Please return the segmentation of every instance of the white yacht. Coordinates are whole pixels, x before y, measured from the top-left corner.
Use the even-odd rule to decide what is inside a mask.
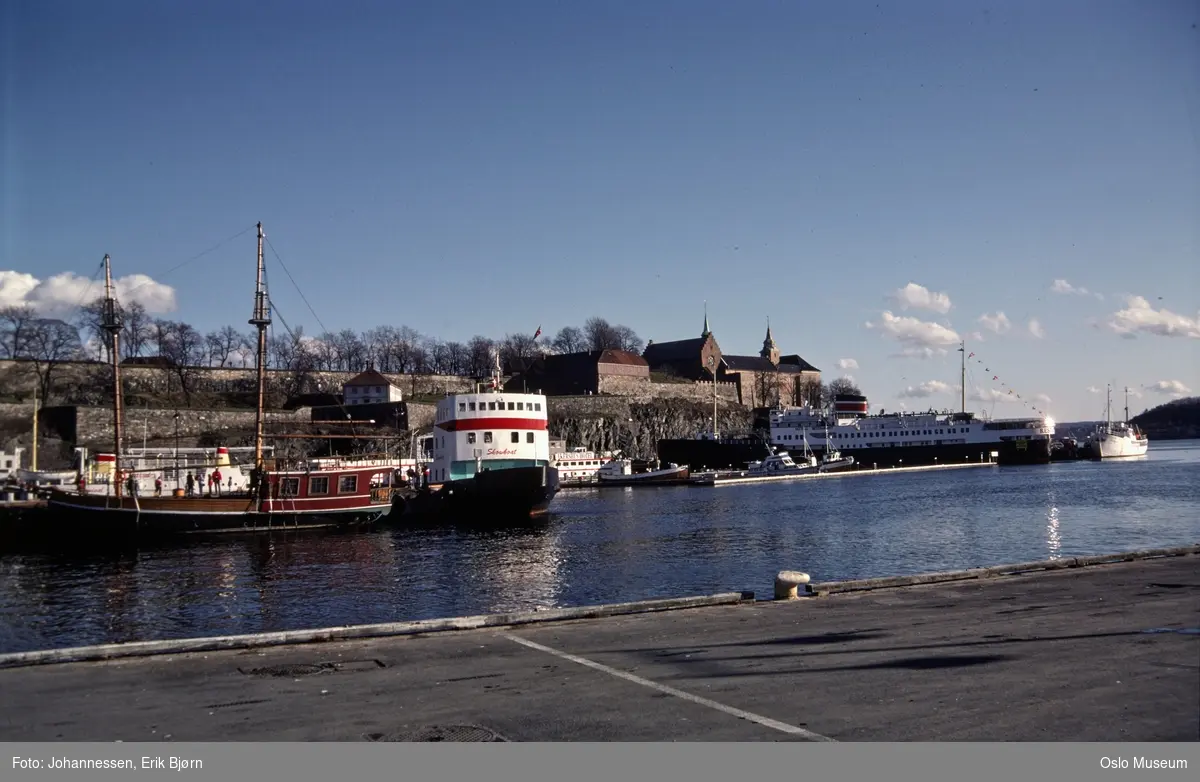
[[[1111,421],[1111,386],[1109,386],[1106,408],[1106,420],[1088,437],[1083,446],[1087,455],[1094,459],[1106,459],[1144,456],[1148,451],[1148,437],[1128,420],[1128,388],[1125,388],[1125,421]]]

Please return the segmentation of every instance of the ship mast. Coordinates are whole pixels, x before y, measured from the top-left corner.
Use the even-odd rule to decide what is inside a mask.
[[[270,309],[265,283],[265,272],[263,248],[264,234],[261,221],[257,225],[257,269],[256,288],[253,317],[247,322],[257,328],[256,364],[257,374],[257,398],[255,444],[255,467],[258,472],[258,480],[263,480],[262,470],[263,462],[263,426],[264,410],[267,328],[271,324]]]
[[[123,396],[120,369],[119,337],[122,327],[121,316],[114,295],[111,271],[110,256],[106,254],[103,260],[105,271],[105,297],[103,305],[101,328],[109,337],[109,347],[113,378],[113,413],[115,466],[114,483],[115,493],[118,498],[122,496],[121,465],[123,438]]]
[[[961,341],[959,350],[962,354],[960,383],[961,403],[961,412],[965,414],[965,360],[966,356],[965,345],[965,340]]]
[[[1125,396],[1125,404],[1124,408],[1125,418],[1125,422],[1127,425],[1129,421],[1129,417],[1128,396],[1129,388],[1125,386],[1124,390]]]

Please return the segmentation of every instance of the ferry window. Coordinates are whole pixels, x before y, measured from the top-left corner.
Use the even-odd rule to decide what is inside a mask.
[[[465,412],[466,410],[466,403],[462,402],[460,402],[458,408],[460,413],[461,412]]]
[[[491,410],[495,410],[496,408],[496,403],[494,402],[489,402],[488,405],[488,409]]]
[[[287,497],[293,497],[299,494],[300,481],[299,478],[285,478],[282,480],[281,495]]]
[[[329,493],[329,477],[321,476],[323,477],[314,477],[310,478],[309,493],[310,496],[317,495],[325,495]]]
[[[518,401],[516,410],[523,410],[524,408],[524,404],[523,402],[519,402]]]
[[[535,403],[535,410],[537,411],[541,411],[541,404],[539,403]]]
[[[469,405],[469,410],[471,411],[475,411],[476,409],[476,403],[474,402],[470,402]]]
[[[339,477],[338,493],[354,493],[357,489],[357,475],[344,475]]]
[[[493,436],[492,432],[484,432],[484,443],[493,443]]]
[[[514,410],[515,408],[515,403],[511,401],[507,403],[507,409],[510,410]]]
[[[476,441],[476,433],[472,432],[467,434],[467,440],[468,444],[474,444]]]
[[[519,432],[511,432],[511,443],[519,443],[520,439]]]
[[[534,433],[532,432],[527,432],[526,435],[526,442],[529,443],[533,443],[534,441]]]

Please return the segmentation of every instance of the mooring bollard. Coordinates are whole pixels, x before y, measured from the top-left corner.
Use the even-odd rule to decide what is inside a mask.
[[[775,582],[775,600],[789,600],[798,598],[797,592],[799,585],[808,583],[811,579],[807,573],[796,571],[780,571],[776,577]]]

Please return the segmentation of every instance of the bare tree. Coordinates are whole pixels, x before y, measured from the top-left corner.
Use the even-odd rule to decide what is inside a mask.
[[[477,335],[471,339],[468,347],[467,376],[478,379],[487,378],[492,374],[494,365],[493,351],[495,346],[491,339]]]
[[[160,357],[166,360],[168,364],[166,370],[177,378],[187,406],[191,406],[191,396],[194,390],[195,370],[204,362],[206,345],[203,336],[190,324],[176,321],[158,320],[155,324],[155,338],[158,344]]]
[[[531,360],[543,354],[541,347],[531,334],[511,334],[504,337],[499,346],[501,364],[512,372],[519,372],[524,370]]]
[[[468,347],[458,342],[451,341],[445,344],[446,354],[446,363],[444,368],[445,374],[456,375],[467,375],[470,362],[470,351]]]
[[[793,404],[800,405],[809,405],[815,408],[820,408],[824,406],[824,388],[818,379],[809,377],[796,380],[793,386]]]
[[[38,319],[26,325],[25,330],[28,336],[23,341],[27,355],[34,363],[35,370],[38,376],[40,396],[44,401],[49,398],[53,387],[53,374],[57,367],[64,362],[79,358],[82,348],[78,329],[62,320],[52,319]]]
[[[827,399],[832,400],[834,396],[841,394],[854,395],[861,395],[861,391],[857,385],[850,379],[846,377],[841,377],[830,381],[825,387],[825,395]]]
[[[567,326],[560,329],[551,342],[551,346],[555,352],[562,354],[581,352],[587,350],[587,339],[584,334],[578,327]]]
[[[615,330],[620,341],[619,349],[637,354],[642,352],[644,345],[643,341],[632,328],[623,325],[615,326]]]
[[[769,407],[778,405],[780,400],[778,380],[778,373],[769,371],[755,371],[753,375],[752,398],[752,407]]]
[[[16,358],[23,357],[28,351],[27,344],[31,330],[37,319],[32,307],[25,305],[18,305],[0,308],[0,356],[7,358]]]
[[[333,338],[337,353],[339,368],[345,371],[358,371],[366,367],[367,348],[357,333],[349,329],[344,329],[336,334]]]
[[[140,356],[145,348],[150,344],[153,335],[152,318],[148,313],[144,305],[137,301],[133,301],[121,308],[122,320],[121,350],[125,358]]]
[[[231,326],[227,325],[218,330],[207,334],[206,341],[210,364],[220,367],[233,366],[233,356],[243,344],[243,336]]]
[[[616,327],[609,323],[606,319],[599,317],[592,317],[585,322],[583,330],[587,343],[587,350],[602,350],[612,348],[621,348],[622,336]]]

